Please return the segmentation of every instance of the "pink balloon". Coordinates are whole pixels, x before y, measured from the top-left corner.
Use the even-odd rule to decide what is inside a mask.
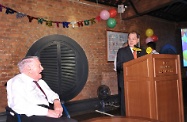
[[[147,37],[146,40],[146,44],[150,42],[153,42],[153,39],[151,37]]]
[[[102,10],[100,13],[100,18],[104,20],[105,20],[109,19],[110,15],[110,13],[106,10]]]

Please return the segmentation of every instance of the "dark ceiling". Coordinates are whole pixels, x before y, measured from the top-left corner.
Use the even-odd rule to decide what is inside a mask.
[[[160,18],[165,19],[170,21],[179,22],[184,22],[186,21],[187,23],[187,13],[186,15],[187,9],[187,1],[185,0],[180,0],[182,1],[175,2],[173,3],[158,9],[150,12],[147,14],[149,15]]]
[[[161,1],[170,1],[166,3],[168,4],[161,2],[164,4],[160,4],[156,6],[155,5],[152,9],[150,8],[150,9],[143,12],[138,11],[137,7],[139,7],[140,6],[135,4],[139,2],[141,2],[143,3],[144,1],[138,0],[87,0],[85,1],[89,1],[97,3],[106,5],[111,6],[118,8],[118,5],[123,5],[128,6],[126,10],[129,8],[130,7],[134,10],[135,14],[135,15],[121,18],[124,20],[125,20],[137,17],[137,16],[148,15],[156,17],[167,20],[173,22],[187,22],[187,0],[160,0]],[[156,4],[155,0],[148,0],[151,2],[155,2]],[[141,4],[144,8],[145,6],[145,4]],[[124,15],[126,11],[123,13]],[[146,3],[146,0],[145,1],[145,3]],[[151,6],[147,6],[149,7]],[[147,4],[148,5],[150,4]]]

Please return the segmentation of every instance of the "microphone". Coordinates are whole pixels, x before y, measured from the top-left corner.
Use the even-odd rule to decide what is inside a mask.
[[[139,47],[135,46],[134,46],[132,50],[135,51],[142,51]]]

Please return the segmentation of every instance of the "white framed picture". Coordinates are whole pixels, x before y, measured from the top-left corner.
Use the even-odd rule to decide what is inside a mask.
[[[117,54],[118,49],[121,48],[124,43],[127,42],[128,37],[128,33],[116,31],[107,30],[106,32],[107,38],[107,61],[114,61]]]

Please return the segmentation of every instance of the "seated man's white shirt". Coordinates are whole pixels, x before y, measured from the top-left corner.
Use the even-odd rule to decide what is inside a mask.
[[[20,114],[24,114],[28,116],[37,115],[45,116],[48,112],[48,109],[37,105],[41,104],[48,105],[50,104],[48,103],[53,103],[54,100],[59,98],[58,94],[57,94],[51,90],[44,80],[39,80],[38,83],[47,96],[48,99],[46,99],[44,94],[42,92],[33,81],[33,79],[24,74],[18,74],[18,75],[11,79],[7,82],[7,90],[8,106],[14,110],[16,112]]]

